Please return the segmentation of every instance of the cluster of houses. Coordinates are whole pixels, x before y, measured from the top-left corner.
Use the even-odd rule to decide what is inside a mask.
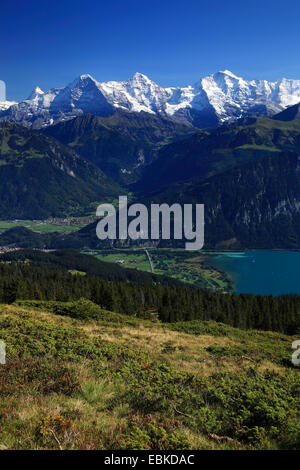
[[[91,216],[92,217],[78,218],[79,219],[73,218],[54,218],[52,217],[46,220],[35,220],[29,221],[39,225],[43,225],[50,224],[60,226],[64,225],[68,226],[87,225],[91,223],[95,220],[95,217]],[[26,220],[16,219],[11,222],[16,223],[18,223],[17,224],[30,222]]]
[[[52,218],[48,219],[45,223],[59,226],[62,225],[72,226],[83,225],[87,225],[93,222],[94,221],[94,217],[90,217],[88,218],[82,218],[78,219],[68,218]]]
[[[8,252],[12,252],[23,249],[19,247],[5,246],[0,247],[0,255],[3,254],[10,253]],[[32,248],[32,250],[36,250],[41,251],[46,253],[56,251],[55,249],[50,249],[36,248]]]
[[[3,246],[1,247],[0,248],[0,255],[3,254],[11,252],[22,249],[18,247],[11,247]]]

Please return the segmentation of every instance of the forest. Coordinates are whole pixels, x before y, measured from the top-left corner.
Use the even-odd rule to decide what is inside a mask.
[[[154,316],[163,322],[170,322],[200,320],[213,320],[243,329],[270,330],[293,335],[299,333],[300,317],[300,295],[288,295],[276,297],[270,296],[255,296],[251,294],[221,294],[209,292],[189,285],[180,284],[176,285],[166,285],[155,282],[134,282],[105,280],[93,275],[88,276],[77,273],[65,272],[59,269],[49,269],[17,262],[17,263],[0,263],[0,303],[12,304],[17,300],[27,300],[69,302],[76,301],[84,298],[107,310],[141,318],[150,318]],[[87,309],[86,317],[90,316]]]

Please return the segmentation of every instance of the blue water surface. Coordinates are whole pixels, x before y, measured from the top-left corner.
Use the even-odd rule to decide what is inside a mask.
[[[259,251],[236,252],[238,253],[221,252],[212,257],[212,264],[216,267],[228,273],[235,283],[235,293],[249,293],[265,295],[272,295],[276,296],[284,294],[300,294],[300,251],[285,251],[261,250]]]

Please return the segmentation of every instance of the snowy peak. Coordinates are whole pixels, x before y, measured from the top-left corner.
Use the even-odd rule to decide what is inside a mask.
[[[226,69],[225,71],[221,71],[203,78],[196,86],[199,91],[203,91],[207,98],[209,103],[217,114],[220,122],[224,122],[239,118],[246,114],[258,98],[257,85],[246,81],[242,78],[235,75]]]
[[[4,111],[8,110],[11,106],[16,105],[17,105],[17,102],[13,101],[2,101],[4,102],[0,102],[0,112],[3,111]]]
[[[230,70],[219,70],[218,74],[219,73],[223,73],[224,75],[228,75],[230,77],[239,79],[240,78],[233,74]]]
[[[89,74],[81,74],[78,78],[77,80],[82,80],[80,81],[88,80],[97,81]]]
[[[223,70],[225,71],[219,71],[202,78],[193,86],[196,88],[201,87],[202,84],[206,82],[218,84],[221,88],[225,85],[229,85],[236,82],[245,82],[242,78],[237,76],[228,70]]]
[[[150,113],[164,112],[164,107],[167,101],[168,93],[165,89],[149,79],[147,76],[141,73],[135,73],[129,80],[121,82],[115,82],[115,81],[100,83],[99,85],[101,90],[109,103],[116,108],[120,108],[129,111],[138,112],[142,111]]]
[[[88,84],[96,84],[98,83],[91,75],[87,74],[83,74],[78,77],[70,84],[69,85],[70,88],[73,88],[85,86]]]
[[[163,87],[153,81],[146,75],[138,72],[126,81],[114,81],[100,82],[88,74],[82,74],[64,88],[54,88],[44,92],[40,87],[36,87],[25,101],[18,104],[0,103],[0,118],[34,127],[43,127],[87,113],[103,116],[111,115],[116,109],[123,109],[130,112],[145,112],[164,116],[200,127],[214,127],[227,122],[231,122],[244,116],[259,115],[273,115],[300,102],[300,80],[292,80],[284,78],[275,82],[264,80],[246,80],[236,75],[228,69],[201,78],[194,86],[178,87]]]
[[[32,100],[36,99],[39,96],[44,94],[44,91],[38,86],[36,86],[30,94],[28,98],[26,99],[28,100]]]
[[[149,83],[153,83],[147,76],[141,73],[137,72],[128,80],[128,82],[135,83],[142,83],[140,84]]]
[[[230,71],[228,70],[223,70],[225,71],[220,71],[217,73],[225,75],[234,79],[235,79],[239,80],[241,78],[237,76]]]

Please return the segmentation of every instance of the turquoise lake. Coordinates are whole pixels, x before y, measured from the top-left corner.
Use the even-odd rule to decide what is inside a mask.
[[[235,293],[248,293],[277,296],[283,294],[300,294],[300,252],[296,251],[281,251],[261,250],[259,251],[251,251],[232,253],[225,252],[219,253],[212,257],[212,264],[219,269],[228,273],[235,283]]]

